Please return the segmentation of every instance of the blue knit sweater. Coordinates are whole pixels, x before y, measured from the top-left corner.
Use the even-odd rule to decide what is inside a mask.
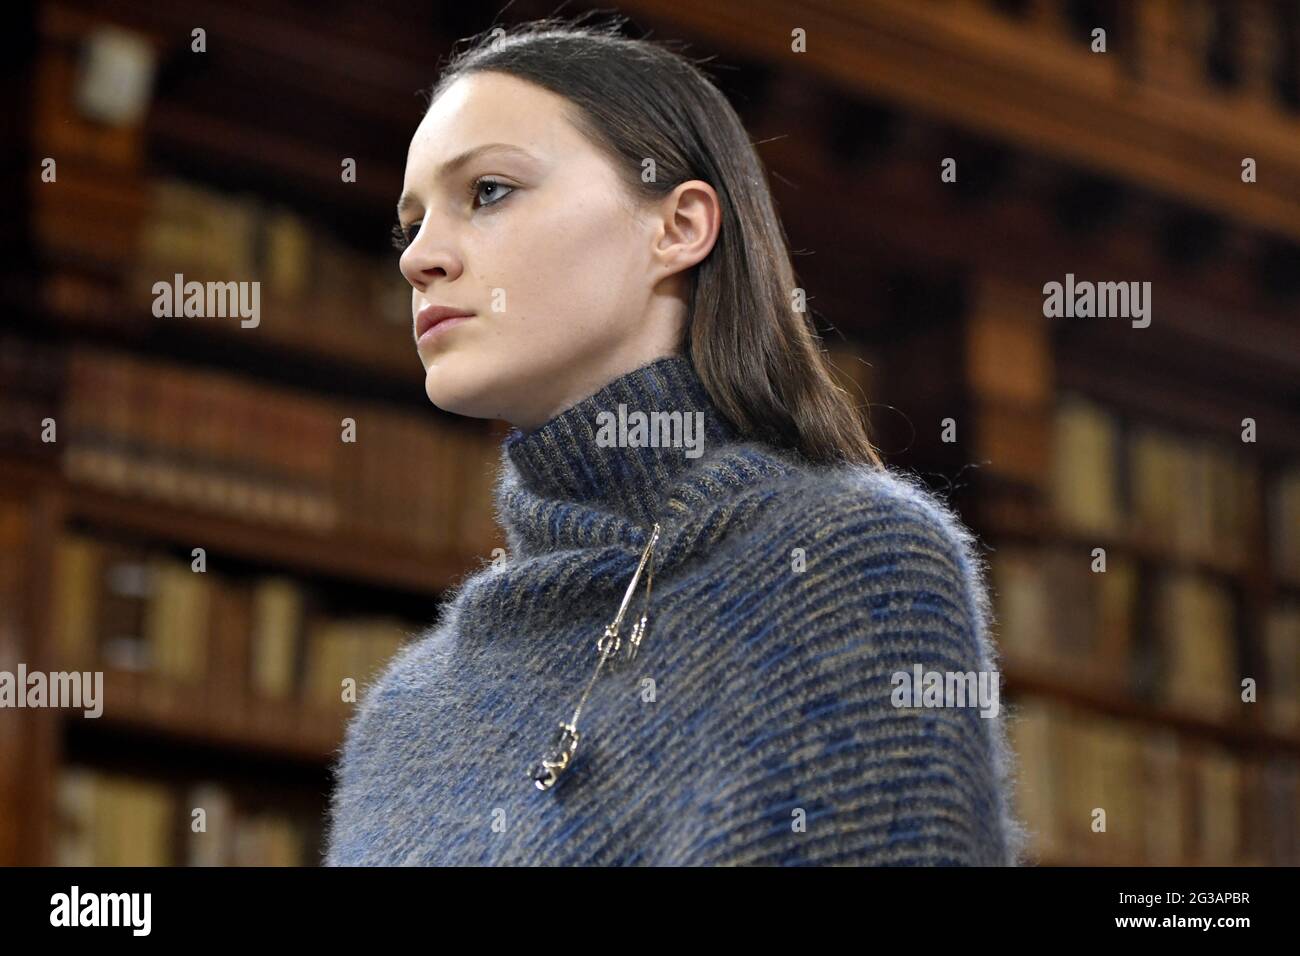
[[[711,403],[688,358],[678,354],[629,372],[531,432],[512,431],[504,442],[494,501],[508,541],[507,558],[481,567],[447,596],[438,622],[404,648],[362,695],[337,763],[327,831],[326,864],[540,865],[1003,864],[1019,862],[1025,835],[1012,810],[1012,765],[1002,718],[975,704],[922,707],[922,693],[900,707],[900,674],[990,672],[996,667],[982,562],[964,525],[910,473],[854,465],[818,466],[761,443],[742,440]],[[616,612],[655,521],[660,522],[648,630],[636,661],[624,670],[605,666],[581,715],[575,760],[552,790],[537,790],[529,774],[571,714],[596,665],[595,642]],[[703,447],[622,447],[597,440],[604,411],[623,411],[703,413]],[[624,636],[641,605],[645,577],[622,627]]]

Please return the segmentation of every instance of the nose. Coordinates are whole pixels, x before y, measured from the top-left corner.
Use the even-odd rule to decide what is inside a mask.
[[[423,292],[435,278],[453,280],[463,272],[463,264],[453,245],[450,232],[434,226],[430,217],[426,216],[415,238],[400,256],[399,267],[404,276],[413,287]]]

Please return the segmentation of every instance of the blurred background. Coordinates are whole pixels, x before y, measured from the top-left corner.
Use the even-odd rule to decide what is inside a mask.
[[[766,164],[816,326],[890,465],[916,470],[958,507],[988,561],[1025,817],[1041,864],[1300,864],[1300,5],[1290,0],[826,0],[631,0],[602,6],[631,17],[630,34],[686,44],[733,102]],[[489,502],[504,423],[457,419],[428,403],[410,332],[410,294],[388,241],[407,148],[438,65],[456,41],[492,26],[497,5],[218,1],[139,5],[73,1],[35,3],[7,20],[3,297],[0,313],[0,670],[103,670],[104,716],[59,709],[0,709],[0,864],[316,865],[333,760],[353,704],[339,699],[342,679],[364,680],[434,617],[442,593],[502,545]],[[179,273],[187,280],[260,281],[261,319],[154,317],[152,284]],[[1151,320],[1044,317],[1044,285],[1076,281],[1151,282]],[[505,25],[556,13],[556,4],[518,0],[494,21]],[[340,442],[342,419],[355,420],[357,441]]]

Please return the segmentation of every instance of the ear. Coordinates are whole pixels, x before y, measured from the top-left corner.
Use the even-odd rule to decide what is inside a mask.
[[[702,180],[690,180],[680,184],[661,203],[663,230],[654,250],[670,275],[688,269],[706,257],[715,245],[721,222],[721,210],[720,201],[714,188]]]

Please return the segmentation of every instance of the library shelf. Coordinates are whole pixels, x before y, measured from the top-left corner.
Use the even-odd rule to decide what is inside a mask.
[[[1059,546],[1075,546],[1089,550],[1098,547],[1130,556],[1142,562],[1172,569],[1200,572],[1235,581],[1250,580],[1255,571],[1243,561],[1227,556],[1178,550],[1124,531],[1087,530],[1047,518],[1016,517],[1001,513],[995,508],[979,509],[977,525],[982,534],[997,540]]]
[[[302,529],[261,523],[135,497],[66,479],[52,465],[0,459],[0,482],[7,484],[37,484],[54,495],[65,524],[78,523],[153,541],[188,547],[204,547],[211,554],[225,554],[244,561],[275,566],[286,571],[372,585],[393,590],[435,597],[473,569],[476,557],[451,551],[423,552],[397,544],[345,533],[321,534]]]
[[[1187,737],[1220,744],[1239,752],[1300,755],[1300,735],[1272,730],[1262,725],[1253,725],[1245,721],[1235,722],[1194,714],[1176,705],[1146,701],[1122,687],[1108,687],[1046,672],[1044,668],[1013,663],[1000,670],[1009,695],[1041,697],[1086,711],[1152,727],[1169,729]]]
[[[395,322],[382,328],[388,334],[377,334],[360,323],[312,322],[307,308],[296,309],[296,314],[264,317],[256,328],[241,329],[238,318],[155,318],[146,302],[132,308],[124,291],[107,289],[89,261],[80,261],[74,266],[66,262],[49,271],[34,290],[10,283],[5,298],[22,310],[39,312],[43,324],[63,337],[78,338],[87,335],[129,349],[144,348],[194,355],[209,347],[243,365],[240,357],[364,379],[361,384],[379,384],[391,389],[397,383],[408,382],[411,398],[423,398],[422,371],[408,327]]]
[[[252,696],[233,701],[221,699],[205,682],[193,684],[120,669],[104,669],[103,715],[89,719],[76,709],[60,712],[65,721],[89,729],[97,725],[157,736],[188,744],[274,756],[317,765],[332,760],[341,743],[349,710],[324,708],[307,704],[293,698],[275,699]]]

